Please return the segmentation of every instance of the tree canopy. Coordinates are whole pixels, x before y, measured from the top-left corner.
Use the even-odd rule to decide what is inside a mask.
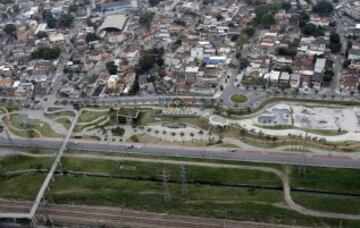
[[[279,6],[276,4],[268,4],[266,5],[261,5],[257,7],[256,8],[256,16],[254,19],[254,23],[257,25],[264,26],[262,27],[268,28],[276,22],[275,15],[278,11],[279,10]]]
[[[99,39],[97,35],[94,33],[89,33],[85,36],[87,37],[85,38],[87,43],[98,40]]]
[[[156,6],[162,1],[164,0],[148,0],[149,5],[152,7]]]
[[[143,12],[139,19],[139,23],[144,26],[149,27],[152,21],[155,14],[153,12],[149,11],[145,11],[144,14]]]
[[[304,35],[309,36],[316,36],[314,37],[323,36],[324,34],[324,29],[322,27],[314,25],[315,24],[310,23],[308,24],[307,24],[302,27],[302,31]]]
[[[4,27],[3,31],[9,35],[11,35],[15,34],[17,30],[15,25],[13,24],[8,24]]]
[[[339,34],[338,34],[335,32],[331,32],[330,37],[330,48],[333,54],[334,53],[339,53],[341,50],[342,46]]]
[[[318,2],[317,3],[313,8],[313,12],[323,16],[328,16],[334,11],[334,7],[331,2],[324,0],[322,0]]]
[[[110,61],[106,63],[106,68],[108,71],[110,75],[114,75],[118,73],[118,68],[115,64],[114,61]]]
[[[62,51],[58,48],[55,48],[43,47],[36,50],[31,53],[31,59],[39,59],[50,60],[57,59],[59,56],[61,52]]]

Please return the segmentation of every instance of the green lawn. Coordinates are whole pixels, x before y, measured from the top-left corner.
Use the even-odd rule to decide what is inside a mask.
[[[102,126],[104,126],[107,124],[101,125],[100,125],[99,124],[106,120],[107,118],[107,116],[99,116],[102,118],[100,118],[96,121],[95,122],[82,125],[76,125],[74,129],[74,132],[80,132],[85,128],[92,126],[94,126],[96,128],[97,125]]]
[[[45,113],[45,116],[49,118],[54,118],[66,116],[70,117],[74,117],[75,116],[74,112],[70,111],[60,111],[62,112],[50,113],[52,114]]]
[[[19,115],[17,114],[12,114],[14,115],[10,115],[10,124],[14,127],[22,130],[16,130],[12,128],[9,129],[15,134],[22,137],[29,137],[30,134],[25,131],[38,130],[43,136],[48,137],[61,137],[63,136],[57,133],[52,129],[48,123],[35,119],[28,119],[26,123],[22,123],[23,119],[20,119]],[[34,133],[35,137],[36,133]]]
[[[251,85],[265,85],[267,84],[267,80],[262,78],[245,77],[244,77],[243,76],[242,84],[250,86]]]
[[[306,207],[310,209],[340,213],[360,214],[360,197],[356,196],[345,196],[323,195],[307,193],[303,193],[293,192],[292,196],[295,202]]]
[[[305,173],[300,170],[295,166],[292,166],[290,176],[291,186],[295,188],[301,188],[332,191],[347,192],[360,193],[360,170],[350,169],[329,168],[309,167],[305,168]]]
[[[239,189],[188,184],[188,193],[182,193],[182,189],[181,184],[168,183],[170,200],[166,200],[164,196],[164,188],[162,183],[138,180],[125,180],[89,177],[80,177],[58,176],[52,186],[51,192],[47,194],[47,197],[57,203],[67,203],[117,206],[122,205],[129,209],[133,209],[167,213],[172,214],[179,214],[208,217],[212,217],[261,222],[282,223],[292,225],[307,225],[315,227],[330,225],[334,227],[340,222],[336,220],[326,219],[320,219],[302,215],[292,211],[274,206],[273,203],[281,203],[283,197],[281,192],[277,192],[264,190],[245,189]],[[342,224],[347,227],[356,227],[360,223],[346,221],[342,221]]]
[[[196,126],[204,130],[208,130],[209,129],[211,125],[210,125],[208,120],[204,118],[200,117],[191,117],[187,118],[179,117],[180,118],[174,117],[160,117],[160,118],[162,122],[177,123],[191,124]]]
[[[45,175],[41,174],[35,174],[33,175],[24,175],[12,177],[9,178],[0,176],[0,182],[1,186],[0,191],[0,197],[3,198],[19,199],[28,200],[34,200],[39,189],[45,177]]]
[[[160,179],[163,170],[167,170],[169,176],[172,181],[181,182],[181,166],[177,165],[161,164],[157,163],[137,162],[124,161],[122,162],[72,159],[65,158],[63,161],[63,169],[76,171],[99,172],[120,175],[124,177],[151,179]],[[188,182],[200,183],[225,184],[247,184],[281,186],[281,181],[278,177],[271,173],[259,171],[249,170],[224,169],[218,168],[207,168],[203,167],[185,166]]]
[[[283,223],[291,225],[310,226],[317,227],[322,226],[337,227],[340,221],[329,219],[320,219],[299,214],[290,210],[276,206],[283,203],[283,192],[279,190],[272,190],[218,186],[222,184],[230,185],[241,184],[268,185],[281,187],[281,180],[273,174],[261,171],[185,166],[187,188],[183,188],[182,181],[182,166],[169,164],[126,161],[83,160],[71,158],[62,158],[62,170],[106,173],[119,176],[123,179],[76,176],[55,176],[55,182],[51,182],[51,191],[47,193],[47,197],[59,203],[71,203],[99,205],[111,205],[115,206],[124,205],[129,209],[133,209],[189,215],[275,223]],[[308,189],[348,192],[359,192],[360,180],[360,170],[307,167],[304,176],[296,166],[284,166],[269,164],[234,162],[229,161],[224,163],[274,167],[285,170],[289,173],[292,187]],[[320,210],[347,213],[359,213],[360,205],[360,197],[350,197],[292,192],[295,202],[310,208]],[[23,199],[33,199],[45,175],[22,175],[10,178],[0,177],[0,197]],[[0,162],[0,174],[6,171],[33,168],[42,168],[49,167],[51,160],[19,156],[17,157],[5,157]],[[168,183],[171,201],[166,201],[164,197],[164,187],[160,177],[165,169],[169,178]],[[345,220],[341,222],[343,227],[359,227],[359,222]],[[182,192],[182,189],[188,189],[187,193]]]
[[[235,94],[237,95],[232,95],[231,97],[231,101],[235,103],[245,103],[249,100],[248,99],[245,95],[239,94]]]
[[[51,166],[52,160],[47,158],[32,158],[19,155],[17,156],[7,156],[1,159],[0,162],[0,174],[3,174],[4,172],[11,171],[26,169],[41,169],[48,168]]]
[[[65,127],[63,128],[69,129],[71,125],[71,121],[69,119],[65,118],[59,118],[55,120],[60,123]]]
[[[82,111],[82,112],[78,120],[79,123],[84,123],[93,121],[98,118],[103,116],[107,116],[109,113],[109,111],[107,110],[103,111],[99,111],[95,112],[91,111]]]

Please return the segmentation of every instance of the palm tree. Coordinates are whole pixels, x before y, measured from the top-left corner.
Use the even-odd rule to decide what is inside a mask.
[[[180,135],[182,138],[183,142],[184,144],[184,139],[183,138],[185,135],[185,133],[183,132],[181,132]]]
[[[167,131],[163,130],[162,133],[164,136],[164,141],[166,141],[165,135],[167,134]]]
[[[204,133],[204,131],[203,130],[199,130],[198,134],[200,135],[200,141],[202,141],[202,136]]]
[[[177,135],[175,134],[177,133],[173,132],[171,133],[172,137],[175,137]],[[174,141],[175,141],[175,140],[174,139]]]
[[[190,135],[192,139],[193,142],[194,133],[192,132],[191,131]]]

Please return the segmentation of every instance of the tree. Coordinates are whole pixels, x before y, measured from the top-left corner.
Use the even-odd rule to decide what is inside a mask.
[[[255,33],[255,29],[252,27],[246,27],[245,31],[247,35],[247,36],[252,37]]]
[[[263,27],[268,28],[276,22],[275,18],[275,14],[278,12],[279,8],[280,7],[276,4],[263,4],[257,7],[256,8],[256,17],[254,18],[254,22],[255,24]]]
[[[281,8],[287,11],[290,10],[291,6],[291,4],[292,3],[288,2],[283,1],[281,4]]]
[[[99,39],[97,35],[94,33],[88,33],[86,36],[86,41],[87,43],[98,40]]]
[[[15,35],[17,30],[15,25],[13,24],[7,24],[4,28],[3,30],[6,34],[11,35]]]
[[[69,7],[69,12],[76,13],[79,7],[77,7],[79,6],[75,4],[71,4]]]
[[[186,24],[183,20],[177,19],[173,21],[175,22],[174,23],[181,26],[185,27],[186,25]]]
[[[158,76],[162,78],[166,76],[166,71],[164,67],[160,67],[158,70]]]
[[[334,53],[339,53],[341,50],[342,46],[339,34],[338,35],[335,31],[331,32],[330,37],[330,48],[333,54]]]
[[[323,36],[324,34],[324,29],[322,27],[314,25],[315,24],[309,23],[302,27],[302,31],[304,35],[309,36],[316,36],[314,37]]]
[[[329,2],[325,0],[322,0],[318,2],[317,3],[313,8],[313,12],[316,13],[317,13],[322,16],[329,16],[334,10],[334,6]]]
[[[329,70],[326,70],[324,74],[323,81],[323,82],[325,86],[329,85],[332,80],[334,75],[333,71]]]
[[[301,28],[305,26],[310,20],[310,18],[308,14],[304,11],[302,11],[300,15],[301,17],[299,23],[299,27]]]
[[[287,72],[291,74],[293,73],[293,70],[291,66],[285,65],[287,66],[283,66],[275,69],[282,72]]]
[[[61,52],[62,51],[58,48],[55,48],[43,47],[36,50],[31,53],[31,59],[41,59],[50,60],[57,59],[59,56]]]
[[[142,25],[147,27],[148,29],[152,21],[155,14],[153,12],[149,11],[145,11],[144,14],[143,12],[139,19],[139,23]]]
[[[52,15],[50,11],[46,10],[44,10],[42,16],[43,20],[45,20],[49,28],[56,28],[57,26],[57,21]]]
[[[248,59],[244,58],[241,58],[240,61],[240,66],[239,66],[241,70],[245,69],[249,64],[249,63]]]
[[[117,74],[118,70],[118,68],[115,64],[114,61],[110,61],[106,63],[106,68],[108,71],[110,75],[114,75]]]
[[[221,14],[217,14],[219,15],[216,15],[216,19],[217,21],[221,21],[225,19],[224,18]]]
[[[148,0],[149,5],[152,7],[153,7],[159,4],[160,0]]]
[[[140,57],[139,62],[139,67],[145,72],[149,71],[154,65],[156,60],[155,59],[152,55],[148,53],[145,53]]]
[[[59,26],[67,28],[72,26],[74,19],[74,17],[68,14],[62,14],[59,20]]]
[[[297,51],[296,47],[288,46],[290,47],[282,47],[278,48],[277,52],[278,52],[279,55],[286,56],[294,57],[296,55]]]
[[[36,36],[38,39],[47,38],[48,36],[47,32],[43,31],[39,31],[36,35]]]

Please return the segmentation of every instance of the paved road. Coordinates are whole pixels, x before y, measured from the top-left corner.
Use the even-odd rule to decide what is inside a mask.
[[[121,143],[112,143],[110,144],[97,142],[83,141],[73,141],[68,142],[67,149],[101,152],[108,152],[121,153],[125,152],[137,154],[144,154],[164,156],[171,156],[193,158],[201,158],[240,161],[260,162],[281,164],[302,165],[324,167],[330,167],[347,168],[360,169],[360,163],[358,159],[356,160],[345,157],[336,157],[324,155],[315,155],[311,156],[310,152],[305,158],[301,153],[290,152],[251,150],[239,149],[235,152],[231,152],[227,149],[221,148],[204,148],[158,145],[144,145],[136,146],[132,149],[127,148],[129,144]],[[59,140],[47,139],[35,139],[31,140],[23,139],[12,139],[13,143],[16,145],[51,148],[59,148],[63,142]],[[0,138],[0,145],[9,145],[8,139]]]

